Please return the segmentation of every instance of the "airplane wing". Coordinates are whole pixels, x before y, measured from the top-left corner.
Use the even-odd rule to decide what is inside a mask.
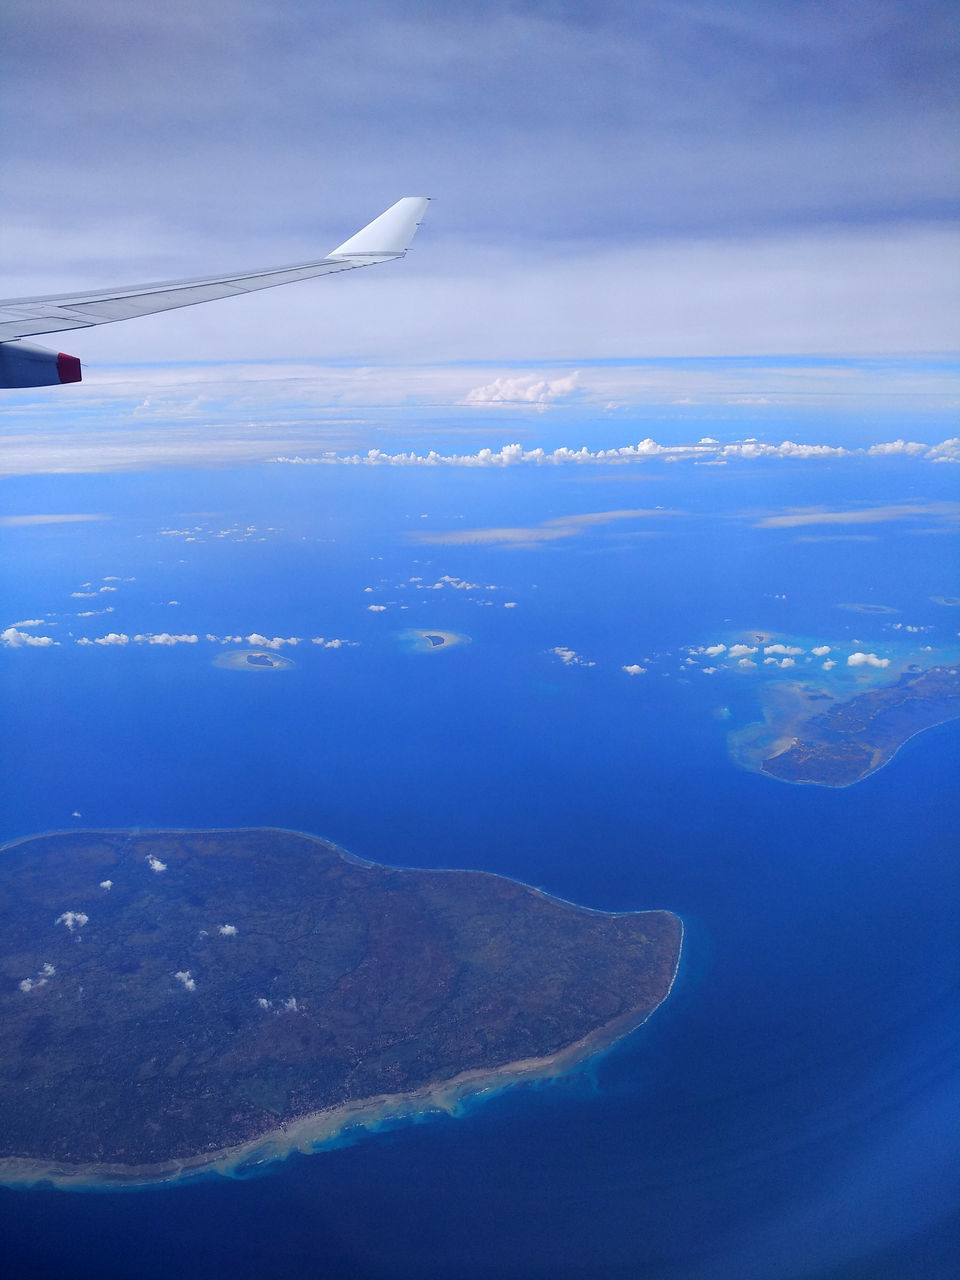
[[[229,275],[128,286],[77,293],[0,301],[0,386],[34,386],[79,380],[79,362],[17,341],[38,334],[60,332],[123,320],[268,288],[300,280],[403,258],[426,210],[428,197],[404,197],[325,257],[312,262]],[[76,376],[65,377],[65,361],[74,361]],[[44,382],[32,381],[43,373]]]

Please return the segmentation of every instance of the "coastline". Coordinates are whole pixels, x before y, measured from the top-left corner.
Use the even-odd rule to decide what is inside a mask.
[[[606,1051],[644,1024],[668,998],[675,983],[683,950],[684,928],[682,919],[676,915],[680,930],[676,962],[666,994],[652,1008],[631,1011],[547,1057],[518,1060],[491,1071],[477,1070],[464,1072],[448,1080],[434,1082],[408,1094],[380,1095],[301,1117],[236,1147],[216,1149],[184,1160],[141,1166],[106,1164],[71,1165],[59,1162],[9,1158],[0,1160],[0,1185],[17,1190],[40,1186],[90,1191],[180,1184],[194,1177],[216,1173],[227,1177],[239,1175],[240,1171],[284,1160],[294,1154],[316,1154],[352,1129],[374,1130],[383,1122],[411,1120],[435,1112],[454,1113],[460,1102],[498,1093],[519,1084],[554,1079],[571,1072],[587,1060]]]
[[[408,1120],[439,1112],[453,1114],[462,1101],[498,1093],[517,1084],[554,1079],[572,1071],[591,1058],[606,1051],[644,1024],[669,997],[676,981],[683,952],[684,926],[681,916],[660,908],[621,912],[604,911],[576,904],[514,879],[531,892],[593,916],[638,915],[653,913],[671,915],[679,929],[675,963],[665,992],[654,1006],[631,1010],[548,1056],[517,1060],[495,1068],[467,1070],[447,1079],[434,1081],[408,1093],[382,1094],[302,1116],[238,1145],[212,1149],[184,1159],[139,1166],[102,1163],[80,1164],[15,1157],[0,1159],[0,1185],[22,1190],[40,1185],[90,1191],[181,1184],[191,1178],[213,1174],[234,1177],[262,1165],[272,1164],[296,1153],[315,1154],[353,1130],[376,1130],[382,1123]],[[324,837],[292,829],[269,827],[184,829],[166,828],[67,829],[20,837],[0,844],[0,853],[31,841],[58,836],[143,834],[222,834],[232,832],[270,832],[300,836],[322,845],[354,864],[365,866],[387,865],[360,858]],[[443,874],[442,868],[393,868]],[[503,880],[512,878],[481,871],[472,873]]]

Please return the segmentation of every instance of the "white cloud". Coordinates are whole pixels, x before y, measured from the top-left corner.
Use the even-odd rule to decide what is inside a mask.
[[[820,645],[812,648],[810,651],[813,656],[820,657],[825,656],[831,652],[831,646],[827,645]]]
[[[44,620],[40,619],[27,619],[12,623],[10,627],[14,628],[35,627],[44,625]]]
[[[130,637],[124,633],[109,633],[103,636],[95,638],[93,643],[103,646],[124,646],[130,643]]]
[[[108,614],[115,611],[115,606],[107,606],[106,608],[98,610],[88,610],[79,612],[75,615],[79,618],[82,618],[100,616],[104,614]]]
[[[195,644],[199,639],[198,635],[194,634],[148,633],[141,633],[133,636],[134,642],[141,644],[168,646],[184,643]]]
[[[19,630],[15,627],[9,627],[0,633],[0,645],[10,648],[21,647],[46,647],[55,646],[60,643],[49,636],[38,636]]]
[[[726,652],[727,646],[721,643],[718,643],[701,649],[700,652],[709,657],[716,657]]]
[[[90,514],[37,514],[35,515],[10,515],[0,517],[0,527],[26,527],[51,524],[88,522],[104,520],[110,518],[104,515]]]
[[[247,644],[257,647],[277,650],[286,645],[295,646],[302,642],[302,638],[298,637],[285,638],[277,636],[270,638],[258,633],[252,633],[245,638]]]
[[[781,643],[774,643],[764,647],[764,654],[768,655],[772,654],[777,655],[796,656],[801,654],[805,651],[799,647],[785,645]]]
[[[75,591],[71,593],[71,598],[83,599],[81,598],[95,598],[98,593],[93,591]]]
[[[890,664],[890,659],[878,657],[875,653],[869,653],[858,651],[848,656],[847,661],[847,665],[853,667],[867,666],[877,668],[885,668]]]
[[[256,998],[256,1002],[260,1008],[265,1010],[271,1008],[271,1002],[264,997],[261,996]]]
[[[89,916],[85,913],[81,911],[66,911],[56,918],[55,924],[63,924],[72,933],[76,928],[85,926],[89,921]]]
[[[541,413],[553,401],[568,397],[577,390],[579,374],[574,372],[563,377],[551,379],[534,375],[497,377],[490,383],[471,389],[460,403],[466,406],[486,406],[496,404],[510,406],[535,406]]]
[[[593,667],[595,662],[587,660],[570,648],[562,646],[557,646],[548,651],[557,656],[566,665],[570,666],[575,665]]]
[[[298,1011],[298,1003],[296,997],[291,996],[283,1001],[283,1008],[289,1011]]]
[[[748,657],[741,657],[738,662],[738,667],[742,670],[746,671],[755,669],[757,667],[757,663]]]
[[[151,870],[157,873],[165,872],[167,868],[167,864],[162,861],[154,855],[147,855],[146,859],[147,863]]]
[[[632,676],[646,673],[647,668],[638,664],[631,664],[629,665],[623,665],[621,670]]]
[[[230,936],[237,936],[238,930],[236,926],[232,924],[225,924],[218,927],[218,931],[221,936],[229,937]]]
[[[837,664],[835,660],[831,659],[827,659],[827,660],[823,662],[822,667],[824,670],[828,671],[834,668]]]
[[[196,989],[196,982],[193,978],[189,970],[182,970],[174,973],[174,978],[183,984],[185,989],[191,992]]]
[[[373,612],[382,612],[386,611],[386,606],[374,604],[367,606],[367,610]]]
[[[109,879],[106,879],[98,883],[100,888],[106,891],[110,891],[113,886],[113,881]]]
[[[728,657],[732,659],[752,655],[758,651],[758,647],[740,643],[730,647],[728,651]]]
[[[503,607],[511,609],[517,607],[517,602],[512,601],[504,602]]]
[[[44,963],[41,968],[41,975],[47,978],[54,976],[56,972],[55,966],[49,963]]]

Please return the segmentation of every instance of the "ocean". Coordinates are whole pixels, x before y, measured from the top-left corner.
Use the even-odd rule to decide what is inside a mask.
[[[480,469],[282,467],[18,480],[9,486],[6,511],[103,514],[101,521],[13,525],[3,530],[5,626],[60,642],[3,649],[4,839],[61,828],[278,826],[319,833],[364,858],[405,866],[485,868],[605,910],[669,908],[684,918],[685,949],[674,993],[642,1029],[570,1077],[465,1103],[461,1114],[390,1126],[246,1177],[132,1191],[0,1190],[0,1246],[8,1274],[25,1277],[281,1276],[405,1280],[409,1276],[678,1280],[949,1280],[960,1271],[960,1088],[957,721],[920,734],[866,781],[844,790],[791,786],[738,768],[727,755],[727,734],[761,715],[764,683],[802,675],[825,683],[883,679],[883,668],[851,672],[844,657],[856,649],[899,662],[954,650],[960,612],[931,598],[957,595],[955,546],[943,518],[950,470],[908,459],[694,466]],[[795,669],[749,668],[701,652],[754,633],[803,650]],[[214,667],[213,657],[252,635],[279,641],[290,670],[239,672]],[[868,522],[767,525],[770,514],[903,503],[927,509]],[[470,642],[417,653],[402,638],[412,627],[450,630]],[[809,658],[814,642],[840,659],[829,673]],[[860,602],[894,611],[861,613],[838,606]]]

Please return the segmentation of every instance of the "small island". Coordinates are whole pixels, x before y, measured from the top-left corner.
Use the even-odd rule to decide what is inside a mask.
[[[350,1129],[452,1107],[464,1098],[569,1070],[642,1024],[670,992],[679,962],[683,926],[669,911],[608,913],[582,908],[512,880],[482,872],[401,869],[365,862],[314,836],[274,829],[194,832],[68,832],[27,838],[0,850],[0,887],[4,896],[0,980],[4,1034],[0,1052],[0,1181],[9,1185],[159,1183],[206,1171],[240,1171],[297,1151],[311,1151]]]
[[[405,646],[415,653],[434,652],[470,643],[470,637],[461,633],[442,630],[432,630],[412,628],[404,631],[400,637]]]
[[[229,670],[275,671],[292,669],[295,665],[292,660],[275,652],[261,649],[233,650],[219,654],[214,659],[214,665]]]
[[[864,691],[845,701],[834,700],[828,695],[807,693],[808,705],[826,700],[832,704],[793,727],[793,736],[778,750],[761,760],[762,772],[787,782],[838,787],[852,786],[887,763],[907,740],[926,729],[960,716],[960,666],[935,666],[921,671],[907,670],[895,683]]]

